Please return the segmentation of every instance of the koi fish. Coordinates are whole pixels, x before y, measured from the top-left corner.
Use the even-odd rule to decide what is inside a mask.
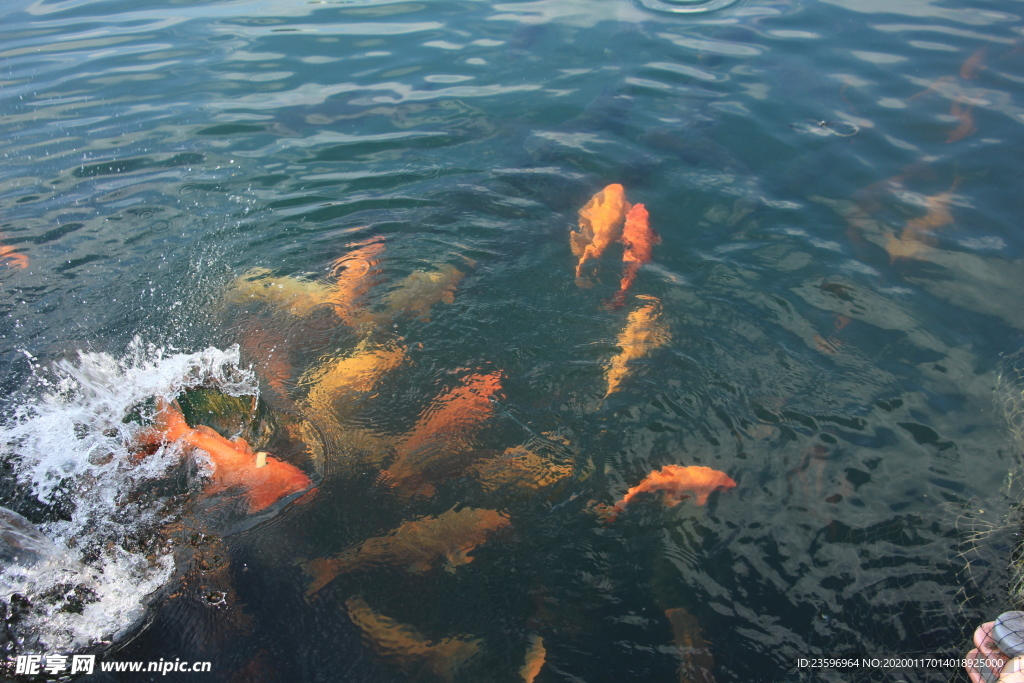
[[[507,448],[502,455],[470,466],[466,472],[467,476],[476,480],[485,493],[494,493],[499,490],[512,489],[527,492],[535,492],[561,482],[573,475],[573,465],[569,462],[560,462],[551,457],[538,453],[523,446]]]
[[[240,347],[253,361],[258,374],[272,389],[282,396],[286,393],[287,385],[292,381],[293,371],[288,355],[286,340],[283,334],[270,328],[258,327],[253,324],[242,329]]]
[[[453,508],[442,514],[404,523],[387,535],[369,539],[333,558],[319,559],[306,563],[305,568],[312,578],[306,596],[312,596],[339,575],[384,566],[404,566],[409,573],[422,573],[430,570],[442,559],[446,571],[454,572],[457,567],[472,562],[474,558],[469,555],[472,550],[489,539],[496,532],[510,524],[508,515],[491,510],[464,508],[457,511]]]
[[[430,497],[435,488],[428,481],[441,470],[451,468],[455,463],[442,456],[458,450],[473,428],[493,413],[491,398],[501,390],[501,370],[486,374],[481,373],[468,376],[458,386],[436,398],[427,409],[411,432],[398,444],[396,460],[381,475],[382,480],[408,492],[410,486],[418,486],[416,493]]]
[[[381,345],[373,345],[367,340],[362,340],[350,355],[344,358],[324,362],[305,373],[299,380],[299,385],[310,386],[306,401],[316,413],[330,412],[331,403],[340,395],[347,393],[363,393],[370,392],[387,372],[399,366],[406,358],[406,353],[404,348],[391,341]]]
[[[360,322],[370,321],[379,326],[390,322],[401,315],[409,315],[425,321],[429,319],[429,312],[436,303],[443,302],[450,305],[454,302],[454,293],[458,284],[466,274],[447,263],[435,271],[415,271],[408,276],[386,297],[384,310],[379,313],[361,317]]]
[[[357,322],[360,310],[370,289],[380,278],[379,257],[384,248],[384,240],[378,239],[364,245],[333,262],[330,277],[334,282],[286,276],[273,278],[271,270],[264,268],[252,268],[234,281],[228,291],[227,300],[236,303],[253,301],[266,304],[286,311],[297,317],[308,317],[317,307],[330,306],[343,322],[352,326]]]
[[[436,642],[430,640],[412,626],[401,623],[389,617],[377,613],[359,596],[348,599],[345,604],[348,615],[354,624],[360,628],[371,647],[382,656],[396,661],[402,668],[425,667],[435,675],[447,681],[451,681],[460,668],[480,651],[481,639],[470,640],[462,637],[449,637]]]
[[[570,232],[570,244],[573,254],[579,258],[576,270],[577,281],[581,278],[583,265],[590,258],[599,258],[610,244],[621,236],[625,217],[631,206],[626,200],[623,186],[619,184],[610,184],[594,196],[579,212],[579,230]]]
[[[28,256],[22,253],[15,251],[14,247],[0,244],[0,263],[6,263],[11,267],[19,268],[23,269],[28,267],[29,261]]]
[[[962,98],[952,101],[950,114],[959,120],[959,125],[947,135],[946,144],[961,140],[973,134],[977,129],[972,114],[973,104],[969,104],[965,107],[961,107]]]
[[[620,385],[629,372],[629,363],[644,356],[653,349],[667,344],[671,337],[667,326],[659,320],[660,306],[658,299],[648,296],[640,297],[652,302],[630,313],[625,327],[618,337],[617,345],[623,350],[612,358],[606,371],[607,387],[605,398],[619,389]]]
[[[681,683],[715,683],[712,674],[714,662],[708,643],[703,638],[700,625],[696,618],[683,608],[671,608],[664,611],[671,625],[674,643],[680,658],[679,679]]]
[[[205,493],[210,495],[236,487],[244,488],[250,514],[264,509],[284,497],[310,488],[312,483],[304,473],[293,465],[263,453],[254,453],[247,442],[240,438],[230,441],[209,427],[201,425],[194,429],[189,426],[180,410],[162,399],[158,401],[155,419],[155,429],[140,436],[141,441],[170,443],[175,442],[204,451],[209,455],[214,467],[213,478]]]
[[[626,215],[621,240],[625,248],[623,255],[624,267],[619,289],[612,299],[615,304],[621,304],[627,291],[635,279],[640,267],[652,260],[653,246],[661,242],[660,236],[650,228],[648,212],[643,204],[635,204]]]
[[[694,494],[696,505],[704,505],[712,492],[720,488],[732,488],[736,486],[736,482],[723,472],[702,466],[679,466],[670,464],[653,471],[636,486],[629,489],[623,498],[614,505],[614,512],[622,512],[628,503],[641,493],[650,492],[663,492],[664,503],[669,507],[673,507],[683,500],[690,497],[688,494]]]
[[[271,277],[271,270],[264,268],[254,268],[247,271],[233,282],[226,295],[227,301],[236,303],[257,302],[285,310],[298,317],[308,317],[317,307],[330,303],[334,295],[334,288],[327,283],[294,277]]]
[[[525,661],[519,672],[521,677],[525,683],[533,683],[543,666],[546,660],[546,650],[543,645],[543,640],[539,635],[531,634],[530,643],[525,655]]]
[[[380,257],[385,245],[382,238],[376,238],[363,246],[338,259],[332,264],[331,277],[335,279],[334,288],[329,301],[334,307],[336,313],[347,325],[355,326],[358,312],[371,288],[379,281],[381,274]]]
[[[959,72],[960,77],[969,80],[977,77],[978,73],[985,68],[984,60],[989,46],[983,46],[974,52],[962,65]]]
[[[959,179],[957,177],[947,191],[924,198],[927,211],[925,215],[908,221],[898,238],[893,234],[887,235],[886,248],[892,262],[901,259],[913,258],[925,248],[934,246],[937,241],[931,231],[951,225],[954,221],[950,208]]]

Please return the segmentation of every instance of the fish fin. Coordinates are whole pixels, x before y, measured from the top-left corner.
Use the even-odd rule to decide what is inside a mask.
[[[310,560],[302,565],[306,572],[312,579],[306,591],[306,597],[310,598],[325,586],[335,579],[339,572],[339,565],[338,561],[325,558]]]

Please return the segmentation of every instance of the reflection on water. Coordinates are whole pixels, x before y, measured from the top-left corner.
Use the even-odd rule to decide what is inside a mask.
[[[1023,55],[1019,9],[1006,1],[973,8],[919,0],[878,3],[643,0],[488,2],[83,2],[24,0],[1,9],[0,336],[7,471],[0,504],[60,547],[87,518],[103,528],[80,576],[63,594],[65,635],[87,622],[94,641],[153,622],[109,658],[210,660],[217,680],[834,680],[948,680],[949,671],[810,672],[795,667],[799,656],[959,653],[976,623],[1003,608],[1012,525],[1006,480],[1020,447],[993,403],[999,357],[1021,347],[1021,196],[1018,190]],[[254,517],[228,515],[168,461],[122,472],[133,405],[184,390],[185,418],[266,450],[313,476],[316,493]],[[234,346],[260,386],[256,412],[196,392],[239,395],[167,361]],[[676,468],[718,472],[736,485],[700,489],[646,488]],[[144,581],[128,605],[114,601],[120,575]],[[162,361],[147,360],[135,338],[163,349]]]

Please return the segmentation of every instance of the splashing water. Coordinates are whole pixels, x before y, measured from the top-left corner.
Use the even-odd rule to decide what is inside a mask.
[[[258,395],[254,373],[240,368],[238,346],[225,350],[211,348],[191,354],[173,353],[135,340],[122,359],[103,353],[80,353],[77,362],[60,361],[48,373],[35,366],[36,397],[19,405],[0,430],[0,459],[14,472],[17,490],[30,492],[43,506],[47,520],[38,529],[53,546],[47,546],[20,515],[9,511],[0,518],[0,530],[35,540],[36,552],[0,568],[0,602],[4,603],[5,631],[0,633],[0,645],[8,656],[21,652],[66,652],[102,648],[126,636],[144,620],[151,597],[171,578],[174,567],[171,545],[162,531],[182,515],[196,476],[173,476],[175,468],[183,468],[180,449],[170,444],[139,460],[129,446],[151,416],[155,396],[171,401],[187,390],[205,386],[233,396]]]

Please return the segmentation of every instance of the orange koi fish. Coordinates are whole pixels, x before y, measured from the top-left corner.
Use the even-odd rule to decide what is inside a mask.
[[[331,277],[335,279],[334,290],[330,297],[330,303],[334,306],[336,314],[348,325],[355,326],[357,319],[357,312],[364,303],[367,295],[372,288],[381,278],[380,257],[385,245],[383,238],[375,238],[332,264]]]
[[[629,363],[644,356],[653,349],[665,345],[670,339],[670,333],[667,326],[659,320],[660,306],[658,299],[648,296],[640,296],[651,302],[629,314],[626,326],[618,336],[617,345],[623,350],[612,358],[606,371],[607,387],[605,397],[618,390],[622,382],[629,373],[630,369]]]
[[[664,503],[669,507],[673,507],[693,493],[696,497],[695,504],[704,505],[712,492],[720,488],[732,488],[736,486],[736,482],[723,472],[702,466],[688,466],[666,465],[660,470],[653,471],[638,485],[629,489],[623,498],[614,505],[614,511],[621,512],[626,505],[638,495],[647,492],[663,492]]]
[[[204,451],[208,454],[214,466],[213,479],[205,492],[208,496],[234,487],[243,487],[248,501],[248,512],[254,513],[264,509],[284,497],[310,488],[312,484],[308,477],[296,467],[262,452],[254,453],[247,442],[240,438],[230,441],[208,427],[201,425],[194,429],[189,426],[180,410],[160,399],[155,420],[155,430],[141,436],[140,441],[150,443],[165,442],[180,442],[184,445]]]
[[[460,668],[480,651],[482,641],[458,637],[449,637],[436,642],[429,639],[413,627],[377,613],[360,597],[351,597],[345,603],[349,618],[362,630],[369,645],[382,656],[395,661],[400,666],[407,669],[424,667],[443,680],[451,681]]]
[[[579,230],[570,233],[570,243],[573,254],[579,257],[576,273],[577,279],[581,278],[583,265],[590,258],[599,258],[610,244],[621,236],[625,217],[631,206],[626,200],[623,186],[619,184],[610,184],[594,196],[579,212]]]
[[[950,114],[959,120],[959,125],[947,135],[946,144],[961,140],[973,134],[977,129],[972,114],[973,104],[969,104],[965,107],[961,107],[962,98],[952,101]]]
[[[927,247],[934,246],[937,241],[932,231],[952,224],[954,220],[950,208],[959,179],[957,177],[947,191],[924,198],[927,210],[925,215],[908,221],[898,238],[894,234],[889,235],[886,244],[886,249],[890,256],[891,261],[916,257],[918,253]]]
[[[520,669],[520,675],[525,683],[534,683],[536,677],[542,668],[546,660],[546,650],[543,645],[543,639],[538,635],[532,634],[530,640],[530,645],[526,652],[524,665]]]
[[[369,539],[333,558],[319,559],[306,563],[305,568],[313,578],[306,595],[311,596],[339,575],[384,566],[404,566],[410,573],[423,573],[434,567],[440,559],[444,561],[446,571],[454,572],[457,567],[474,561],[469,553],[479,545],[486,542],[495,532],[509,525],[509,516],[492,510],[465,508],[457,511],[453,508],[435,517],[429,516],[419,520],[405,522],[387,535]]]
[[[978,73],[985,68],[984,60],[989,46],[983,46],[974,52],[962,65],[959,73],[960,77],[969,80],[977,77]]]
[[[618,292],[612,298],[613,303],[621,304],[627,291],[635,279],[640,267],[652,260],[653,246],[661,242],[660,236],[649,226],[649,214],[643,204],[635,204],[629,211],[626,216],[621,240],[625,248],[623,255],[623,274]]]
[[[11,246],[0,244],[0,263],[6,263],[11,267],[19,268],[23,269],[28,267],[29,261],[28,256],[22,253],[18,252]]]
[[[490,373],[469,375],[458,386],[435,399],[421,417],[416,426],[398,445],[396,460],[382,474],[382,480],[407,490],[410,485],[418,486],[417,494],[428,496],[433,495],[433,486],[427,481],[454,464],[442,455],[458,451],[474,427],[492,414],[493,408],[491,398],[501,390],[501,370]]]

